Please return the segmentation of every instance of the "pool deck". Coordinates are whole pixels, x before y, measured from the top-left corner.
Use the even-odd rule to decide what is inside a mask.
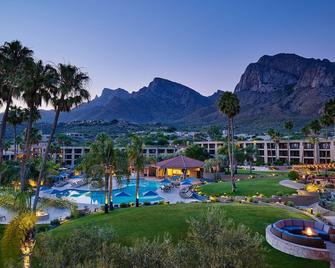
[[[165,192],[160,189],[157,189],[157,194],[165,200],[172,204],[179,203],[189,203],[198,202],[200,201],[194,198],[184,199],[179,195],[180,187],[176,188],[172,188],[170,192]],[[49,212],[49,218],[45,220],[38,221],[38,224],[50,223],[51,220],[56,219],[63,219],[67,217],[71,214],[70,210],[66,208],[61,208],[49,207],[42,210]],[[5,216],[6,220],[1,221],[0,224],[6,224],[15,216],[15,212],[0,207],[0,216]],[[92,191],[92,189],[89,189],[88,185],[84,185],[79,187],[74,188],[69,184],[62,187],[52,187],[52,189],[61,191],[69,189],[80,190]],[[95,204],[77,203],[79,209],[88,208],[93,212],[101,208],[101,204]],[[53,194],[50,194],[49,191],[40,191],[40,197],[55,199],[59,199]],[[101,188],[99,189],[95,189],[95,191],[102,191],[105,189]],[[113,189],[119,189],[116,183]],[[157,179],[154,181],[158,181]]]

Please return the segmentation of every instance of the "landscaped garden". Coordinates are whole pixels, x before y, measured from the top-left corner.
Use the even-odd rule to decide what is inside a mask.
[[[120,244],[131,245],[135,243],[137,239],[144,237],[151,240],[158,236],[162,237],[166,233],[170,234],[175,243],[186,237],[188,225],[187,220],[192,217],[196,217],[207,210],[208,206],[213,206],[221,208],[225,211],[226,216],[232,219],[237,223],[243,223],[253,231],[264,235],[266,226],[280,219],[291,218],[298,218],[307,219],[305,215],[278,208],[256,205],[250,205],[234,203],[225,205],[221,204],[206,204],[199,203],[195,204],[184,204],[168,205],[138,208],[121,209],[109,214],[101,214],[84,217],[64,224],[50,232],[51,238],[56,240],[69,235],[79,228],[85,226],[96,226],[116,231]],[[270,247],[265,241],[263,243],[267,250],[266,255],[266,261],[270,267],[328,267],[326,263],[298,258],[282,253]]]
[[[218,196],[224,195],[233,196],[253,196],[261,194],[267,197],[271,197],[273,195],[287,195],[292,194],[297,192],[293,189],[288,188],[278,184],[282,180],[287,179],[287,172],[253,172],[252,175],[255,178],[245,179],[241,180],[237,182],[237,188],[235,192],[231,192],[231,183],[228,181],[224,182],[212,183],[206,184],[208,185],[201,186],[199,190],[203,193],[209,196],[211,195]]]

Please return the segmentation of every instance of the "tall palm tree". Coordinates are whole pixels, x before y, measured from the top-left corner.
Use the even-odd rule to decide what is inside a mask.
[[[141,137],[134,135],[131,139],[131,143],[128,149],[129,160],[135,169],[136,171],[136,207],[139,207],[139,187],[140,173],[144,168],[144,161],[145,159],[143,153],[143,141]]]
[[[288,150],[288,161],[289,165],[291,161],[290,158],[290,154],[289,149],[290,145],[290,141],[292,134],[292,130],[294,126],[294,124],[292,120],[289,120],[284,123],[284,127],[288,132],[288,144],[287,142]]]
[[[54,84],[54,69],[49,65],[44,65],[42,61],[36,61],[31,60],[26,63],[24,67],[23,85],[24,89],[22,93],[21,97],[27,106],[28,115],[26,137],[25,135],[24,157],[22,157],[21,162],[20,180],[21,182],[21,191],[25,191],[25,176],[26,162],[30,159],[31,155],[31,133],[34,120],[34,115],[38,109],[42,104],[43,101],[47,102],[50,99],[49,90]]]
[[[22,124],[24,120],[24,113],[23,109],[15,105],[13,106],[11,106],[8,115],[8,123],[12,125],[14,130],[14,158],[16,161],[17,153],[17,125]]]
[[[34,202],[33,209],[36,210],[40,189],[41,183],[44,178],[44,171],[47,160],[50,150],[51,142],[55,134],[59,118],[61,112],[70,112],[72,108],[77,106],[86,100],[90,100],[90,95],[86,88],[89,78],[86,74],[80,71],[80,69],[75,66],[71,65],[59,64],[57,69],[57,73],[53,73],[53,79],[57,80],[56,84],[49,88],[50,99],[49,100],[55,111],[55,115],[51,130],[50,136],[49,136],[42,162],[39,177],[38,177],[36,193]]]
[[[3,160],[3,146],[8,116],[10,106],[12,103],[13,99],[19,97],[21,93],[21,88],[22,72],[23,66],[27,61],[31,60],[32,54],[33,56],[33,51],[22,45],[21,42],[16,40],[11,42],[5,42],[3,46],[0,47],[0,71],[2,75],[0,87],[0,98],[3,103],[5,103],[5,109],[3,114],[1,126],[0,131],[0,164]]]
[[[310,134],[310,141],[313,145],[314,153],[314,164],[317,164],[319,161],[318,147],[319,139],[319,135],[321,128],[321,126],[319,120],[314,120],[309,123]]]
[[[234,117],[239,114],[240,110],[240,105],[238,97],[233,93],[231,92],[224,92],[221,96],[218,103],[218,107],[221,112],[226,115],[227,119],[227,137],[228,153],[230,165],[231,180],[232,186],[232,191],[235,192],[236,190],[236,182],[234,176],[235,170],[234,165],[235,161],[234,154],[234,139],[233,135],[234,125]]]
[[[280,132],[275,130],[271,128],[271,129],[268,130],[268,134],[271,138],[271,139],[275,144],[276,155],[275,156],[276,160],[280,159],[279,158],[278,151],[280,150],[278,149],[281,138],[281,136],[282,136]],[[272,147],[271,149],[271,155],[272,165],[273,163]],[[271,147],[273,146],[269,146]]]
[[[95,142],[91,145],[89,153],[85,155],[81,164],[85,173],[92,176],[94,174],[96,175],[98,170],[98,174],[100,175],[104,174],[105,184],[105,213],[108,213],[109,207],[109,195],[112,195],[112,176],[114,172],[115,168],[115,154],[112,139],[105,133],[101,133],[97,135]],[[112,208],[113,208],[113,204],[110,204]]]

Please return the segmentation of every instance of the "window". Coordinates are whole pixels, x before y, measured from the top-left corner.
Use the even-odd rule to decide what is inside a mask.
[[[298,151],[290,151],[290,156],[300,157],[298,156],[300,156],[300,152]]]
[[[77,154],[81,154],[82,153],[82,149],[74,149],[74,153]]]
[[[304,143],[304,149],[314,149],[314,144],[308,143]]]
[[[313,157],[314,155],[313,151],[304,151],[304,157]]]
[[[209,154],[214,155],[215,154],[215,150],[209,150]]]
[[[287,149],[288,148],[287,143],[279,143],[279,149]]]
[[[167,153],[169,154],[174,153],[174,149],[167,149]]]
[[[290,143],[290,149],[299,149],[300,148],[300,144],[298,143]]]
[[[72,154],[72,149],[65,149],[65,154]]]
[[[279,156],[288,156],[288,151],[279,151]]]
[[[164,154],[165,153],[165,149],[158,149],[158,153],[160,154]]]
[[[209,144],[209,148],[214,149],[215,148],[215,144]]]
[[[65,159],[72,159],[72,155],[65,155]]]
[[[321,151],[319,152],[320,156],[321,157],[325,158],[326,157],[330,157],[330,151]]]
[[[259,149],[264,149],[264,143],[260,143],[256,144],[256,147]]]
[[[146,154],[147,153],[147,149],[143,149],[143,153]]]
[[[149,154],[156,154],[156,149],[149,149]]]
[[[325,142],[323,143],[319,143],[319,148],[322,149],[330,149],[330,143],[329,142]]]

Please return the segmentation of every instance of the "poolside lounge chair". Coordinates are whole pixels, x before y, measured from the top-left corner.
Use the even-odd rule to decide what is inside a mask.
[[[61,180],[55,183],[54,184],[55,187],[62,187],[66,185],[67,183],[68,185],[68,182]]]
[[[182,188],[179,192],[179,194],[181,197],[186,199],[187,198],[191,198],[193,197],[193,193],[191,187],[184,187],[186,188]]]
[[[71,185],[74,189],[75,188],[85,185],[87,183],[85,181],[80,179],[81,180],[77,180],[71,183]]]

